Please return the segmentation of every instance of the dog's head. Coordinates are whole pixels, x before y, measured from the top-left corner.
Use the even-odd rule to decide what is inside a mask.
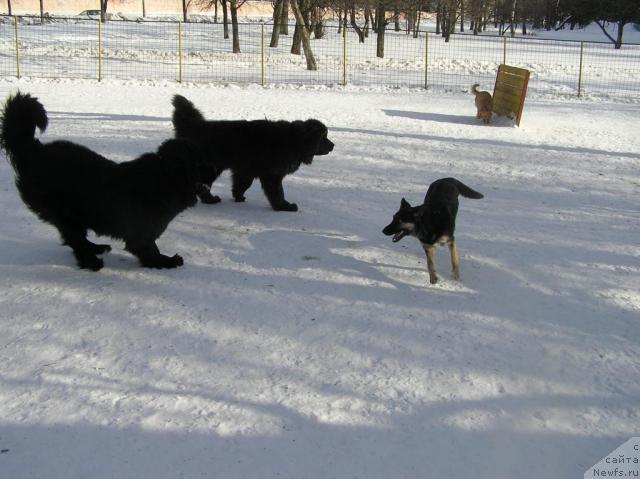
[[[403,198],[402,198],[399,210],[394,214],[391,223],[386,226],[382,231],[385,235],[389,236],[393,235],[392,241],[397,242],[407,235],[415,235],[417,217],[421,210],[417,207],[413,207]]]
[[[315,155],[327,155],[334,149],[334,143],[328,139],[328,131],[325,125],[319,121],[314,119],[310,119],[303,122],[301,128],[301,142],[303,146],[303,157],[302,162],[309,165],[312,161]]]
[[[164,166],[164,171],[174,193],[178,194],[186,205],[191,206],[195,205],[197,201],[196,191],[199,183],[199,169],[204,160],[202,153],[196,144],[191,141],[183,139],[171,139],[164,141],[158,149],[157,154]]]

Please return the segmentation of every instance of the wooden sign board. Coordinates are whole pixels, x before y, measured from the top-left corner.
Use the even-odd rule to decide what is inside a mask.
[[[494,89],[493,98],[493,112],[499,115],[515,118],[516,125],[519,125],[523,109],[530,74],[529,70],[524,69],[501,64],[499,67]]]

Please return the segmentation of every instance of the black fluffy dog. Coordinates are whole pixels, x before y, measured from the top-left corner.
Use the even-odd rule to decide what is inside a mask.
[[[91,243],[86,237],[88,228],[97,234],[125,240],[126,251],[138,257],[142,266],[157,268],[173,268],[183,264],[183,259],[177,254],[172,257],[161,254],[155,242],[176,215],[197,202],[197,151],[195,146],[186,140],[168,140],[161,145],[156,153],[147,153],[132,161],[119,164],[105,158],[85,147],[68,141],[55,141],[44,145],[34,137],[36,127],[44,132],[48,123],[46,111],[40,102],[28,94],[17,93],[6,101],[2,115],[0,145],[6,152],[16,174],[16,185],[25,204],[38,216],[58,229],[64,243],[72,248],[79,267],[97,271],[103,267],[103,261],[97,256],[111,250],[109,245]]]
[[[421,243],[427,257],[427,262],[431,285],[437,283],[438,279],[435,267],[435,244],[448,244],[450,251],[453,275],[454,279],[459,279],[459,256],[454,235],[456,223],[456,219],[459,203],[458,196],[475,199],[483,198],[482,194],[470,188],[455,178],[444,178],[435,181],[430,185],[426,194],[423,205],[413,207],[402,197],[399,210],[394,214],[392,222],[383,229],[383,235],[393,235],[393,242],[397,242],[405,236],[410,235],[416,237]]]
[[[191,102],[179,95],[175,95],[172,102],[174,109],[172,120],[177,138],[186,138],[197,142],[203,150],[207,167],[200,170],[200,186],[198,195],[203,203],[217,203],[221,198],[211,195],[210,189],[213,182],[225,169],[232,169],[232,193],[235,201],[241,202],[245,200],[244,194],[255,179],[259,178],[263,189],[273,209],[277,211],[297,211],[297,204],[285,201],[282,181],[285,176],[296,171],[301,163],[308,164],[312,162],[314,155],[326,155],[333,150],[334,144],[328,139],[326,126],[318,120],[311,119],[304,121],[272,121],[266,120],[240,121],[207,121]]]

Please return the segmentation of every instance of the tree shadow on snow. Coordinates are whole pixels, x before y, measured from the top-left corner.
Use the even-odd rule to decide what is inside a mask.
[[[249,430],[241,434],[221,434],[212,428],[201,425],[192,431],[174,427],[144,427],[138,424],[122,426],[100,426],[84,422],[29,424],[2,424],[0,432],[0,467],[5,478],[44,477],[51,479],[65,479],[71,477],[89,477],[93,479],[154,477],[158,479],[184,477],[206,477],[230,479],[290,477],[355,477],[371,479],[456,478],[474,477],[478,479],[550,477],[577,477],[628,438],[621,436],[588,436],[542,429],[537,431],[515,430],[500,423],[500,416],[508,416],[512,410],[552,407],[558,402],[555,398],[498,399],[478,402],[455,401],[425,405],[403,413],[393,414],[379,425],[355,425],[326,422],[279,403],[262,403],[213,395],[217,401],[248,410],[253,414],[269,418],[274,427],[266,433]],[[493,424],[484,427],[448,425],[447,420],[469,411],[468,419],[483,415],[483,407]],[[585,398],[578,401],[581,406],[601,403],[601,398]],[[148,414],[161,419],[166,411],[149,409]],[[214,424],[217,415],[210,412],[207,417]],[[573,401],[560,401],[571,406]]]

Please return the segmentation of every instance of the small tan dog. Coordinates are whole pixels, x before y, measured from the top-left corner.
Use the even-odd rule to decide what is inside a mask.
[[[492,117],[493,101],[492,97],[490,93],[486,91],[478,91],[477,88],[480,84],[474,84],[471,89],[471,91],[475,96],[475,105],[477,109],[477,118],[482,118],[483,122],[486,124],[490,123]]]

